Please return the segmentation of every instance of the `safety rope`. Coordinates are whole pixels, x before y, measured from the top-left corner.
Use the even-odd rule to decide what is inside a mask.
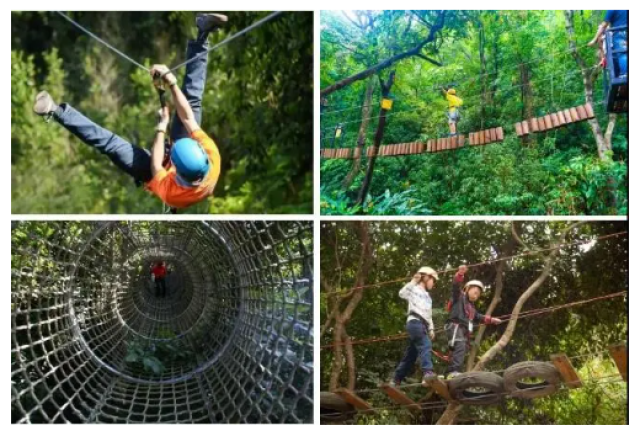
[[[627,295],[628,291],[625,290],[597,297],[558,305],[549,307],[533,309],[521,312],[515,316],[511,314],[496,316],[496,318],[506,321],[513,319],[522,319],[541,315],[553,312],[559,310],[592,303],[598,301],[616,298]],[[352,341],[351,340],[350,345],[359,345],[382,342],[386,342],[404,339],[409,336],[405,333],[400,334]],[[344,342],[333,342],[319,347],[323,349],[333,348],[337,346],[341,346],[347,344]],[[434,333],[441,333],[445,331],[444,327],[434,330]]]
[[[623,231],[610,234],[602,235],[588,241],[569,242],[558,244],[548,248],[535,250],[528,250],[519,254],[488,260],[473,264],[467,265],[467,268],[474,268],[507,260],[511,260],[550,251],[564,247],[571,246],[581,245],[595,241],[608,239],[628,234],[628,231]],[[333,291],[321,293],[322,295],[347,294],[353,291],[358,290],[382,286],[399,282],[404,281],[411,278],[405,276],[405,277],[377,283],[350,288],[348,291]],[[438,274],[444,274],[457,271],[459,268],[451,268],[437,271]]]
[[[226,38],[222,41],[209,48],[205,51],[171,68],[170,71],[174,71],[204,56],[210,52],[226,44],[272,19],[282,13],[282,11],[275,11],[250,25],[242,30]],[[145,71],[150,72],[150,69],[141,64],[93,33],[61,11],[54,11],[59,15],[83,32],[98,42],[102,44],[126,60]]]

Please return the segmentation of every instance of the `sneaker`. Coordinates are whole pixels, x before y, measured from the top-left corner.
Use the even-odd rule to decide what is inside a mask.
[[[200,33],[207,33],[215,30],[221,27],[227,23],[228,19],[227,15],[210,13],[203,14],[199,14],[196,18],[196,25]]]
[[[425,372],[422,379],[422,385],[426,387],[429,381],[434,379],[438,377],[437,376],[434,371],[425,371]]]
[[[47,122],[50,120],[54,112],[57,108],[57,106],[52,98],[47,91],[42,91],[36,95],[33,111],[38,115],[44,117]]]
[[[449,379],[451,379],[459,376],[462,374],[459,372],[456,371],[449,373],[446,378]]]

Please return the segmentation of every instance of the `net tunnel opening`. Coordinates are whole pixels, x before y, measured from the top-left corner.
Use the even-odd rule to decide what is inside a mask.
[[[313,410],[313,226],[312,222],[31,222],[12,222],[12,423],[53,422],[217,422],[240,423],[278,422],[293,423],[312,422]],[[152,268],[161,262],[167,267],[162,290]]]

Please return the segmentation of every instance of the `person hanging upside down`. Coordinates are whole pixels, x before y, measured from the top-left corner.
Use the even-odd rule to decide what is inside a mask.
[[[116,166],[128,174],[138,183],[143,183],[146,189],[156,195],[167,205],[174,208],[186,208],[212,195],[220,174],[221,158],[216,144],[200,127],[202,116],[202,99],[206,80],[208,39],[209,34],[227,22],[227,16],[218,14],[199,14],[196,19],[198,38],[187,43],[187,59],[201,56],[187,64],[182,89],[177,86],[177,79],[165,65],[154,65],[150,71],[152,79],[157,73],[170,89],[176,109],[171,127],[170,138],[171,145],[170,159],[166,167],[162,165],[165,157],[165,141],[170,115],[168,107],[161,109],[151,152],[132,144],[90,120],[67,103],[56,104],[50,95],[44,90],[37,95],[33,109],[36,114],[48,118],[52,118],[85,143],[109,157]]]
[[[459,121],[461,116],[460,112],[460,108],[463,104],[463,100],[456,95],[456,90],[451,87],[446,88],[448,89],[442,88],[442,91],[448,103],[447,119],[448,121],[450,132],[449,136],[457,136],[457,124]]]
[[[411,282],[407,283],[399,292],[399,296],[408,301],[408,313],[406,325],[409,343],[402,359],[397,367],[393,378],[390,384],[397,387],[410,373],[417,358],[419,359],[423,375],[423,384],[435,377],[431,355],[432,346],[431,342],[435,337],[435,331],[432,316],[432,300],[428,291],[434,288],[438,276],[436,271],[429,267],[422,267],[414,276]]]
[[[491,317],[478,312],[475,307],[475,303],[479,298],[484,290],[484,286],[480,280],[472,280],[468,282],[461,288],[467,269],[466,265],[461,265],[453,279],[449,312],[449,317],[445,325],[450,352],[450,359],[446,374],[448,378],[456,377],[461,373],[474,324],[491,324],[496,325],[501,323],[500,319]]]

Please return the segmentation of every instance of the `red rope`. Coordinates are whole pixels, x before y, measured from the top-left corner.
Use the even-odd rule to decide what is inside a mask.
[[[590,241],[570,242],[544,249],[530,251],[526,251],[522,253],[492,260],[489,260],[474,264],[467,265],[467,268],[473,268],[506,260],[511,260],[540,253],[554,250],[561,247],[585,244],[594,241],[607,239],[627,234],[627,231],[624,231],[616,233],[600,236]],[[324,295],[341,294],[347,294],[353,291],[363,289],[387,285],[410,279],[410,277],[404,277],[402,278],[351,288],[347,291],[339,291],[325,292]],[[436,271],[440,274],[457,271],[457,268],[452,268],[439,271]]]
[[[628,291],[621,291],[597,297],[545,308],[539,308],[521,312],[521,313],[514,317],[514,319],[518,319],[536,316],[557,311],[561,309],[569,308],[594,302],[618,297],[626,295]],[[385,342],[404,339],[408,336],[405,332],[401,334],[352,341],[351,345],[359,345],[380,342]],[[320,346],[321,349],[333,348],[338,345],[345,345],[345,342],[334,342],[332,343]],[[496,317],[505,320],[510,320],[512,315],[509,314]],[[441,333],[444,329],[435,330]],[[440,358],[442,358],[435,352],[433,353]]]

